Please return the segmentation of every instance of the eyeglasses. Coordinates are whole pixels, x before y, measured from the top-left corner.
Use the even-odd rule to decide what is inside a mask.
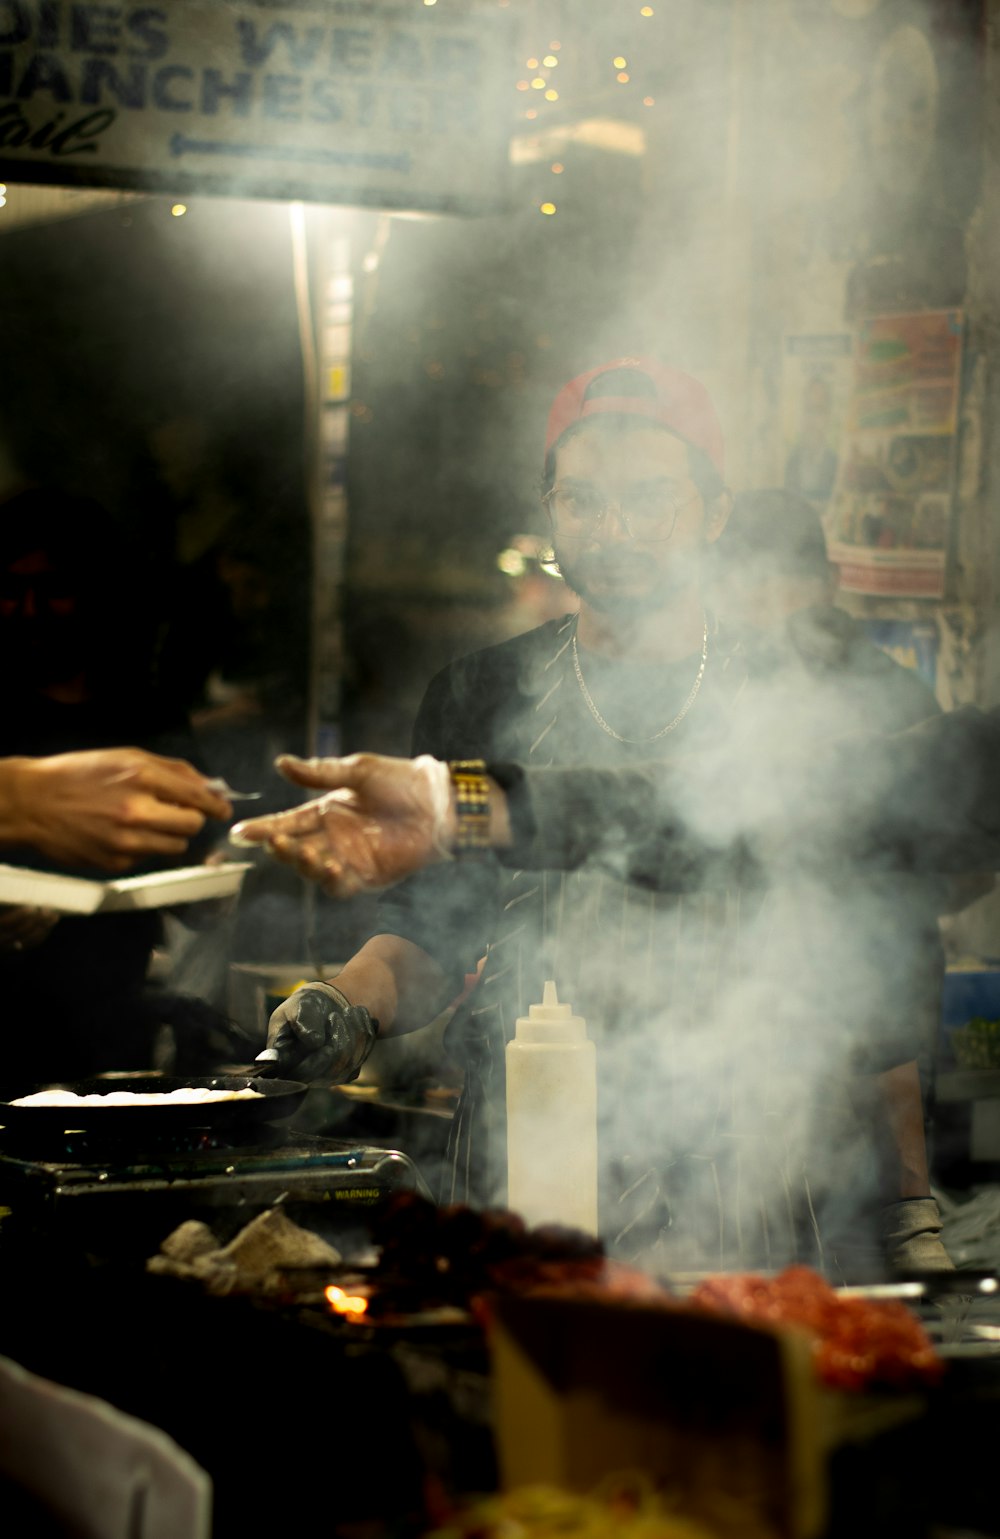
[[[698,490],[684,499],[678,492],[659,487],[633,489],[624,500],[610,501],[597,488],[584,483],[557,484],[541,498],[557,530],[569,538],[592,539],[599,535],[613,509],[630,540],[648,542],[664,542],[671,538],[680,512],[700,497]]]

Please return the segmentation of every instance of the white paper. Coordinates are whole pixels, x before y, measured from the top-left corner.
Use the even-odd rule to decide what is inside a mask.
[[[130,911],[164,907],[228,896],[238,892],[250,862],[228,862],[213,866],[198,866],[106,881],[94,881],[0,864],[0,904],[37,906],[71,914]]]

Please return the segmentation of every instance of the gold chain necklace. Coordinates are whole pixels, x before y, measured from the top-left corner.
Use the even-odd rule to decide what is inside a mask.
[[[703,633],[700,663],[692,688],[679,711],[669,723],[651,736],[646,738],[629,738],[618,733],[608,724],[596,706],[585,681],[580,664],[576,628],[572,638],[572,655],[574,671],[581,692],[591,714],[602,730],[618,742],[633,745],[649,744],[656,741],[675,730],[688,713],[699,693],[706,668],[708,653],[708,625],[706,616],[703,621]]]

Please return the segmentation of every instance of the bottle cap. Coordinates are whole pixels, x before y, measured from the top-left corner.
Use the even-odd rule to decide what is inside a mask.
[[[515,1035],[518,1041],[533,1043],[577,1042],[586,1040],[586,1023],[583,1018],[574,1015],[570,1004],[559,1001],[555,981],[549,980],[544,983],[542,1002],[530,1005],[528,1017],[521,1017],[516,1020]]]

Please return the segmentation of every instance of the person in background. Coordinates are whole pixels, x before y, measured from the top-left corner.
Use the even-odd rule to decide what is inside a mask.
[[[788,492],[820,504],[826,503],[832,494],[838,467],[838,457],[831,444],[833,407],[830,380],[815,374],[806,382],[802,399],[799,436],[786,461],[784,485]]]
[[[835,604],[836,569],[830,564],[820,517],[809,501],[786,490],[774,489],[741,494],[713,555],[713,584],[717,607],[740,637],[747,667],[747,689],[737,709],[736,733],[755,764],[774,766],[791,744],[801,753],[832,739],[874,730],[895,733],[940,712],[933,693],[916,673],[899,665],[866,637],[859,624]],[[945,960],[937,920],[951,900],[947,884],[934,877],[878,873],[855,861],[830,872],[821,888],[810,884],[797,925],[797,945],[851,959],[834,998],[814,1001],[817,1021],[851,1039],[858,1073],[851,1088],[855,1114],[839,1110],[846,1137],[854,1117],[872,1131],[881,1200],[893,1222],[922,1216],[935,1225],[940,1221],[930,1198],[920,1068],[928,1081],[939,1018]],[[906,1210],[889,1207],[894,1197],[906,1199]]]
[[[195,747],[186,726],[160,701],[151,682],[156,615],[149,608],[142,564],[106,511],[93,501],[48,488],[31,488],[0,504],[0,758],[23,761],[134,744],[159,757],[192,761]],[[144,1005],[147,967],[161,928],[156,911],[64,917],[51,913],[9,908],[0,920],[0,996],[6,1021],[18,1024],[5,1035],[4,1070],[9,1083],[31,1083],[40,1078],[76,1078],[108,1068],[148,1067],[158,1023]],[[66,864],[56,852],[41,854],[35,837],[32,848],[8,847],[6,862],[87,875],[75,856]],[[180,849],[151,851],[146,839],[146,868],[175,859]],[[208,852],[202,827],[190,833],[191,856],[196,863]],[[201,794],[202,812],[226,805]],[[142,776],[162,775],[143,760]],[[36,780],[58,772],[34,770]]]
[[[381,930],[330,984],[304,989],[273,1016],[268,1048],[281,1073],[305,1062],[329,1078],[349,1078],[371,1047],[376,1017],[384,1030],[414,1029],[446,1003],[477,956],[487,955],[479,986],[451,1024],[450,1041],[465,1069],[465,1091],[453,1129],[450,1197],[503,1200],[503,1045],[549,976],[598,1033],[605,1175],[603,1228],[621,1254],[649,1253],[669,1266],[767,1264],[824,1248],[811,1187],[831,1179],[832,1154],[809,1163],[811,1094],[822,1094],[853,1052],[839,1030],[815,1034],[815,1004],[790,987],[773,914],[795,913],[789,894],[742,887],[719,865],[663,899],[589,870],[504,872],[488,860],[419,873],[383,902]],[[544,486],[558,564],[580,600],[579,612],[453,665],[432,683],[418,719],[413,748],[440,758],[611,767],[660,760],[693,795],[732,749],[738,698],[747,681],[737,653],[705,609],[703,565],[729,513],[718,424],[702,386],[677,372],[633,358],[580,377],[559,393],[549,421]],[[725,843],[730,808],[716,806],[715,842]],[[841,957],[826,960],[823,976],[845,965]]]

